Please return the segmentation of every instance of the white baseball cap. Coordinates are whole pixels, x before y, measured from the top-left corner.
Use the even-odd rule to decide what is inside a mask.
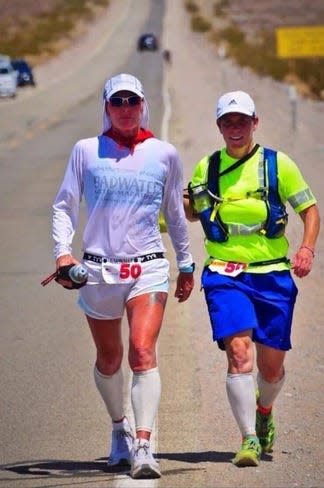
[[[143,88],[141,82],[134,76],[130,74],[122,73],[111,78],[107,81],[104,87],[103,98],[103,133],[110,129],[111,125],[111,120],[106,111],[105,103],[116,93],[120,91],[129,91],[141,97],[144,101],[143,111],[141,121],[141,127],[147,130],[149,119],[149,111],[147,102],[145,97]]]
[[[226,114],[231,113],[239,113],[247,115],[251,117],[255,117],[255,106],[254,102],[250,96],[246,92],[240,91],[233,91],[224,94],[220,98],[217,104],[216,113],[216,118],[217,120]]]
[[[103,95],[105,100],[107,101],[116,93],[120,91],[129,91],[139,96],[139,97],[144,98],[144,93],[143,88],[141,83],[135,76],[128,74],[123,73],[109,79],[106,83],[104,89],[104,93]]]

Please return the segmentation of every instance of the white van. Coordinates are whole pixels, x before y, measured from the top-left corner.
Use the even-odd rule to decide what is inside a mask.
[[[10,58],[8,56],[0,55],[0,97],[15,97],[17,92],[17,75],[11,64]]]

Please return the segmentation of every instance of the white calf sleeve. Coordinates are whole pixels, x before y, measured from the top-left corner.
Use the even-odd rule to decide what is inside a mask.
[[[252,373],[240,374],[233,374],[227,373],[226,388],[229,402],[234,416],[243,437],[250,434],[255,434],[256,412],[256,400],[254,382]]]
[[[134,413],[136,430],[143,430],[151,432],[153,428],[154,422],[159,405],[161,392],[161,382],[158,367],[149,370],[138,372],[134,372],[133,376],[131,392],[131,400]]]
[[[105,375],[99,372],[96,366],[94,368],[94,377],[96,385],[103,400],[106,406],[108,412],[112,420],[115,421],[120,420],[124,416],[123,399],[123,376],[121,368],[113,375]]]
[[[271,407],[283,386],[285,379],[285,375],[277,382],[273,383],[269,383],[264,380],[258,372],[257,377],[257,382],[260,395],[258,401],[263,408]]]

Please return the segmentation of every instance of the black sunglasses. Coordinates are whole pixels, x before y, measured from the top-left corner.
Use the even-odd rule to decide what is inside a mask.
[[[143,99],[136,95],[134,95],[126,97],[114,96],[109,99],[109,103],[114,107],[120,107],[125,103],[130,106],[136,106],[140,104],[142,100]]]

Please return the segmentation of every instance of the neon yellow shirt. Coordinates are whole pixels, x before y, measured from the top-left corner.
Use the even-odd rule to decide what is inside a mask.
[[[232,171],[220,177],[219,182],[220,195],[224,200],[218,207],[219,214],[224,223],[231,225],[245,224],[249,225],[260,224],[266,220],[267,214],[266,204],[255,192],[260,186],[258,179],[258,165],[260,157],[260,147],[255,154],[241,165]],[[225,261],[248,263],[271,260],[287,256],[289,244],[286,236],[270,239],[258,232],[253,234],[243,235],[229,235],[228,241],[222,243],[212,242],[205,238],[205,248],[208,255]],[[285,154],[279,151],[277,155],[278,173],[278,189],[281,200],[285,205],[288,201],[294,210],[298,213],[316,203],[316,199],[295,163]],[[209,156],[205,156],[195,167],[191,182],[192,186],[207,184]],[[289,269],[289,264],[280,263],[273,265],[247,268],[249,272],[267,272],[273,270]],[[238,160],[228,155],[224,147],[221,151],[220,173],[233,164]],[[210,261],[207,257],[206,264]]]

